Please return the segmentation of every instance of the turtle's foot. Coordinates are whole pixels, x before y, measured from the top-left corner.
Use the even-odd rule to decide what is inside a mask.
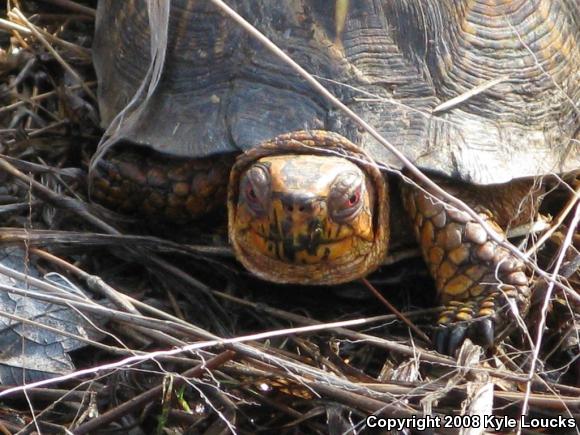
[[[523,263],[515,259],[504,247],[494,246],[495,250],[501,252],[497,257],[498,261],[479,262],[472,248],[469,256],[472,260],[467,267],[458,267],[455,274],[449,281],[453,283],[439,287],[439,298],[446,306],[439,316],[433,340],[436,350],[452,356],[465,338],[470,338],[474,343],[487,348],[493,346],[498,336],[515,326],[517,316],[525,316],[529,310],[530,290],[527,281],[527,277],[523,271]],[[476,280],[469,276],[469,271],[485,269],[489,271]],[[456,295],[455,291],[460,290]],[[452,292],[447,291],[451,288]]]
[[[530,289],[523,262],[509,250],[492,239],[486,228],[468,214],[446,206],[434,196],[406,185],[402,191],[405,207],[413,218],[415,232],[431,274],[435,280],[440,302],[448,308],[439,317],[439,327],[434,341],[439,349],[451,355],[465,338],[469,337],[476,343],[488,346],[494,343],[497,332],[515,325],[516,312],[523,317],[529,309]],[[480,206],[475,207],[481,220],[502,239],[506,240],[504,232],[495,219],[495,214]],[[497,190],[497,195],[502,196],[501,185]],[[509,212],[503,208],[502,213]]]
[[[519,313],[517,306],[518,290],[513,286],[504,286],[501,290],[491,291],[473,298],[467,301],[451,301],[446,305],[446,309],[440,313],[438,324],[433,335],[433,343],[436,351],[453,356],[466,337],[474,343],[486,348],[493,346],[500,331],[504,331],[512,324],[510,320],[513,316],[512,307]]]

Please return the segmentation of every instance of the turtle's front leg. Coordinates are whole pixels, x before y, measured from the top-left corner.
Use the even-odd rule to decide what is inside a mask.
[[[520,315],[525,316],[529,308],[530,291],[529,282],[523,262],[492,240],[484,228],[466,213],[454,209],[415,187],[405,184],[401,189],[405,208],[413,219],[413,226],[425,260],[436,283],[440,302],[448,308],[440,314],[438,321],[440,326],[435,334],[434,343],[438,351],[452,355],[467,335],[478,344],[489,346],[493,344],[495,331],[516,321],[510,305],[518,310]],[[522,196],[515,201],[510,195],[524,194],[529,184],[506,185],[491,189],[451,183],[443,188],[464,200],[474,208],[482,219],[505,240],[505,233],[498,223],[505,216],[514,216]]]

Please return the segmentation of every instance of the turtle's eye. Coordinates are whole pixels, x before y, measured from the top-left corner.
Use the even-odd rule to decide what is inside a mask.
[[[364,193],[364,181],[360,173],[348,171],[336,177],[331,186],[328,198],[328,206],[330,217],[337,222],[347,222],[352,220],[359,213],[362,208],[363,204],[362,198]]]
[[[245,202],[250,210],[256,215],[263,215],[266,211],[270,200],[271,184],[269,171],[264,165],[256,164],[249,169],[243,176],[240,183],[241,200]]]
[[[361,186],[359,186],[351,195],[348,199],[346,204],[349,208],[358,204],[361,198]]]

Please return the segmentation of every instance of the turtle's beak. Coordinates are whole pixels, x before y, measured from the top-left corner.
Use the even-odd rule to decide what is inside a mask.
[[[320,214],[324,208],[324,200],[302,193],[280,195],[272,200],[270,218],[270,232],[268,236],[272,243],[276,245],[275,254],[279,259],[290,263],[299,262],[306,262],[310,258],[309,262],[318,261],[320,247],[323,240],[323,227],[320,218]]]

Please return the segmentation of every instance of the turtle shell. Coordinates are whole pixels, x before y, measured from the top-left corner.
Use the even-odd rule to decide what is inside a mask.
[[[230,5],[312,74],[423,169],[480,184],[505,182],[514,178],[571,171],[580,168],[580,3],[576,0],[376,0],[372,1],[326,0],[230,0]],[[337,131],[368,151],[376,159],[399,169],[401,163],[351,120],[320,97],[283,62],[207,1],[100,0],[93,55],[99,82],[99,101],[104,128],[114,122],[114,140],[124,139],[175,156],[198,157],[247,149],[279,134],[307,128]]]

